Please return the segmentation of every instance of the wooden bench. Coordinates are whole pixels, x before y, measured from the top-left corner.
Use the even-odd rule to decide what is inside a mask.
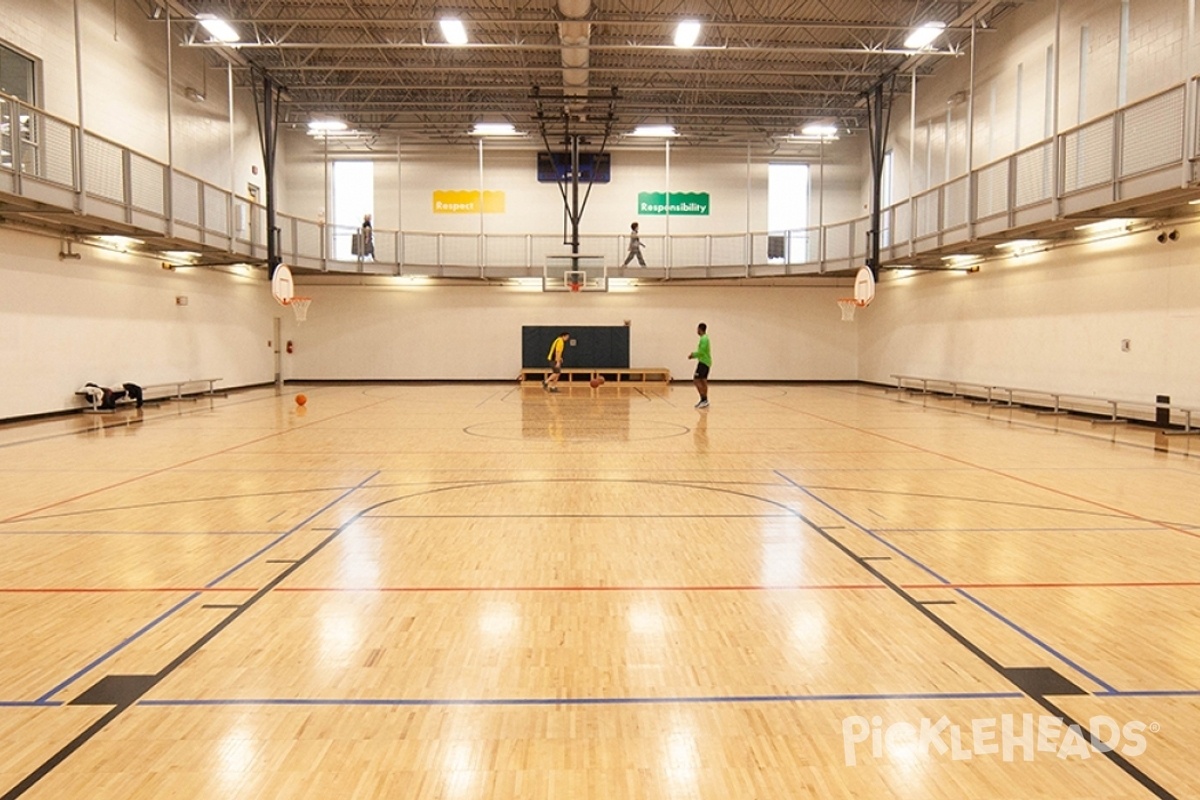
[[[619,384],[624,383],[671,382],[670,369],[662,368],[563,368],[561,372],[560,382],[570,383],[578,379],[587,382],[601,376],[605,381]],[[540,381],[550,373],[549,367],[540,369],[525,368],[518,374],[518,381],[523,382],[529,380]]]
[[[208,396],[217,396],[214,384],[224,378],[205,378],[153,384],[141,386],[144,401],[183,399],[185,397]],[[85,409],[85,413],[110,413],[115,409],[104,409],[100,407],[102,399],[81,390],[74,393],[78,396],[85,398],[89,404],[89,408]],[[126,405],[134,402],[127,396],[117,401],[117,405]],[[207,389],[202,389],[202,385],[207,385]]]

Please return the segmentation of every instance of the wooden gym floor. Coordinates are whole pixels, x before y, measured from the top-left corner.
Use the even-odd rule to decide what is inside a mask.
[[[1120,798],[1200,796],[1195,754],[1200,738],[1200,446],[1194,439],[890,393],[867,385],[713,385],[711,410],[696,412],[690,384],[645,389],[575,386],[556,395],[502,384],[307,386],[307,408],[269,389],[117,413],[0,427],[0,793],[9,798],[447,798]]]

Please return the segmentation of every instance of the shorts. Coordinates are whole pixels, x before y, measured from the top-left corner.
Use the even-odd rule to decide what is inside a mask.
[[[707,379],[709,374],[710,366],[701,362],[697,362],[697,364],[693,378],[699,380]]]
[[[561,363],[553,363],[551,367],[551,372],[555,374],[561,374],[562,370]]]

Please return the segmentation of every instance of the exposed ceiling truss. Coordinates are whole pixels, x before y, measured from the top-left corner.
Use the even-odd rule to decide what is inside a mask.
[[[980,0],[974,3],[937,0],[620,0],[560,0],[522,1],[459,0],[447,5],[409,0],[165,0],[186,18],[204,12],[225,18],[242,37],[235,49],[209,41],[205,30],[187,20],[180,25],[184,45],[236,57],[235,72],[243,86],[253,80],[250,65],[268,71],[285,90],[284,123],[302,125],[314,118],[340,118],[359,131],[406,140],[461,143],[476,121],[508,121],[525,130],[533,129],[538,106],[555,96],[581,127],[618,92],[618,130],[644,123],[676,125],[683,143],[714,144],[776,140],[815,120],[850,129],[865,129],[864,93],[888,75],[899,73],[903,80],[928,73],[942,60],[964,55],[973,35],[991,35],[996,19],[1017,4],[1015,0]],[[902,44],[915,25],[940,20],[947,29],[931,49],[916,54]],[[676,23],[685,18],[699,19],[704,26],[697,46],[684,50],[671,44]],[[463,19],[471,40],[461,47],[445,44],[438,23],[446,15]]]

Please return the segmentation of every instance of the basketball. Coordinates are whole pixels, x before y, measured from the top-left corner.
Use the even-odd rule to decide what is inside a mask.
[[[603,379],[596,377],[598,378],[592,378],[589,383],[592,388],[597,388],[603,383]]]
[[[295,401],[298,406],[303,406],[307,403],[307,398],[305,394],[301,393],[296,395]]]
[[[598,376],[596,379],[599,385],[603,385],[605,383],[605,379],[601,376]]]

